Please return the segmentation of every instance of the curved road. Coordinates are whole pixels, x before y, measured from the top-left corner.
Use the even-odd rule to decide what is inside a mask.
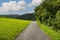
[[[50,38],[40,29],[35,21],[33,21],[22,33],[14,40],[50,40]]]

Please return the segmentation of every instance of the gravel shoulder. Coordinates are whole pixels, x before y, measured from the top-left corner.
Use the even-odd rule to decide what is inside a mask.
[[[35,21],[33,21],[22,33],[14,40],[50,40],[50,39],[39,27]]]

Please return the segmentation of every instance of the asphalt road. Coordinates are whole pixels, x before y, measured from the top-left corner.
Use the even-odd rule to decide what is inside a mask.
[[[33,21],[22,33],[14,40],[50,40],[50,39],[39,27],[35,21]]]

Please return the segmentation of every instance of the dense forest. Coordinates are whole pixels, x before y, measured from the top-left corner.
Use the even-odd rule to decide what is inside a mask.
[[[39,6],[35,7],[34,11],[35,10],[36,19],[37,17],[40,21],[42,23],[46,25],[50,26],[55,30],[57,31],[60,30],[60,0],[44,0]]]

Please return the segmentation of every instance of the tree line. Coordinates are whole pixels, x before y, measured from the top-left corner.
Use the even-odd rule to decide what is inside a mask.
[[[46,25],[53,27],[53,29],[57,31],[60,30],[60,0],[44,0],[41,4],[34,8],[36,9],[34,9],[36,17],[40,20],[40,22]]]

